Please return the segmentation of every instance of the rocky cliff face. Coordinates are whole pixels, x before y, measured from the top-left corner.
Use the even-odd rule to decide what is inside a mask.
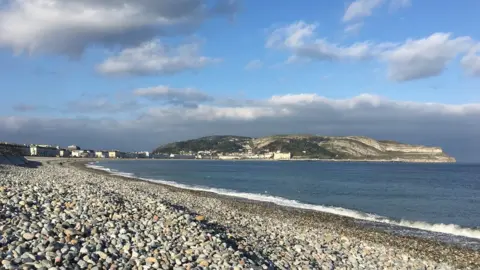
[[[298,135],[284,135],[280,136],[271,136],[259,138],[253,138],[229,136],[220,136],[206,137],[194,140],[169,144],[158,148],[153,152],[160,153],[164,153],[167,151],[208,151],[219,154],[230,154],[234,153],[239,155],[258,154],[276,152],[291,153],[294,159],[323,159],[346,160],[358,160],[414,162],[455,162],[455,159],[445,154],[441,148],[416,145],[405,144],[392,141],[378,141],[372,138],[357,136],[338,137],[324,136]]]
[[[443,150],[439,147],[432,147],[420,146],[404,144],[392,143],[384,142],[386,143],[381,143],[381,144],[385,151],[395,152],[410,153],[414,153],[433,154],[439,154],[443,153]]]

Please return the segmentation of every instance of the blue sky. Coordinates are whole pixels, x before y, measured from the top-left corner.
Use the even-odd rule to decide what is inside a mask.
[[[77,140],[92,147],[149,148],[171,140],[235,131],[252,136],[299,131],[335,135],[366,135],[383,138],[387,136],[413,143],[437,143],[456,153],[471,148],[468,143],[479,134],[477,120],[480,115],[480,34],[477,30],[480,2],[472,0],[456,1],[410,0],[303,1],[201,0],[123,1],[131,5],[120,6],[120,1],[101,0],[53,1],[47,7],[39,0],[5,0],[0,6],[0,70],[2,97],[0,101],[0,139],[33,142],[37,140],[48,143],[65,144]],[[442,132],[449,135],[440,140],[433,132],[438,126],[427,128],[425,122],[438,125],[439,132],[451,123],[459,125],[455,133],[448,129]],[[466,143],[461,147],[449,146],[459,137]],[[139,142],[131,142],[132,133],[147,138]],[[380,133],[373,123],[390,123]],[[335,116],[322,114],[325,106],[335,111]],[[406,128],[399,132],[394,130],[403,124]],[[316,118],[302,112],[318,114]],[[281,98],[282,102],[274,102],[274,97]],[[348,122],[358,121],[354,128]],[[300,127],[294,125],[300,121],[305,124]],[[91,129],[91,136],[84,130]]]

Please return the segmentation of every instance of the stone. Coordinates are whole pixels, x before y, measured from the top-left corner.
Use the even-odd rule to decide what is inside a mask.
[[[35,237],[34,234],[30,233],[25,233],[21,236],[26,240],[31,240]]]
[[[103,260],[107,259],[108,255],[105,253],[101,251],[96,251],[98,252],[94,252]]]
[[[198,214],[195,218],[195,220],[200,221],[204,221],[205,220],[205,216],[199,215]]]
[[[88,263],[82,260],[79,260],[77,263],[80,268],[82,269],[86,269],[88,267]]]
[[[157,259],[153,257],[147,257],[145,260],[146,263],[153,264],[157,263]]]

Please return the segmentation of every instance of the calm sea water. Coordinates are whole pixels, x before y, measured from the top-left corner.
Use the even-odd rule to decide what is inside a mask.
[[[272,202],[282,205],[323,211],[353,217],[368,225],[407,234],[425,235],[428,237],[447,238],[451,241],[480,246],[480,165],[466,164],[414,164],[392,163],[342,163],[291,161],[287,162],[225,161],[143,160],[138,161],[101,161],[95,165],[115,173],[146,179],[189,188],[207,190],[227,195]]]

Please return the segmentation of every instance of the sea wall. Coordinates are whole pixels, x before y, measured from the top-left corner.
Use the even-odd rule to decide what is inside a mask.
[[[20,156],[1,155],[0,156],[0,165],[16,165],[16,166],[20,165],[24,165],[28,163],[28,162],[24,157]]]

